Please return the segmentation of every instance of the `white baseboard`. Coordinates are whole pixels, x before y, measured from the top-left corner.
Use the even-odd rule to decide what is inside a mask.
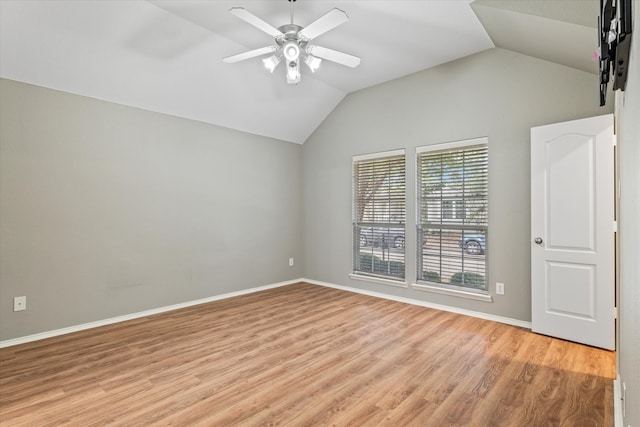
[[[613,383],[614,407],[614,427],[623,427],[623,421],[622,398],[621,383],[619,373]]]
[[[305,278],[301,278],[273,284],[218,295],[201,299],[134,313],[68,327],[7,340],[0,341],[0,348],[8,347],[44,339],[130,320],[179,309],[238,296],[275,288],[301,282],[343,290],[395,301],[446,311],[525,328],[531,329],[531,323],[525,321],[468,310],[455,307],[432,303],[414,299],[401,297],[334,284]]]
[[[383,293],[365,290],[304,278],[299,281],[313,284],[353,292],[375,297],[416,305],[420,306],[469,316],[525,328],[531,329],[531,322],[500,316],[439,304],[424,301],[415,299],[395,296]]]
[[[68,327],[7,340],[0,341],[0,348],[8,347],[49,338],[80,331],[99,327],[157,314],[201,304],[253,293],[265,290],[284,286],[300,282],[302,278],[288,281],[227,293],[201,299],[134,313]]]

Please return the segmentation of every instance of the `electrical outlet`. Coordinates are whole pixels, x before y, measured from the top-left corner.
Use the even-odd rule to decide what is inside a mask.
[[[18,297],[14,297],[14,312],[26,310],[26,296],[20,296]]]
[[[499,295],[504,295],[505,290],[504,289],[504,283],[497,282],[496,285],[496,294]]]
[[[289,258],[289,264],[290,268],[292,266],[294,266],[294,258]]]

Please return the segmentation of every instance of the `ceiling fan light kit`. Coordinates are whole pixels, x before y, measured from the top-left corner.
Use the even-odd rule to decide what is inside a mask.
[[[225,63],[233,63],[268,54],[273,54],[262,60],[266,69],[272,74],[284,57],[286,65],[286,76],[288,84],[297,84],[301,81],[300,64],[300,57],[313,74],[318,70],[323,59],[353,68],[359,65],[361,59],[355,56],[319,46],[310,44],[311,40],[349,20],[347,14],[342,10],[335,8],[304,28],[293,23],[293,0],[288,0],[291,5],[291,23],[276,28],[257,17],[243,8],[235,7],[230,9],[230,13],[268,34],[274,37],[276,44],[252,50],[223,58]]]
[[[287,74],[287,83],[290,84],[296,84],[300,82],[301,78],[301,76],[299,68],[299,62],[300,61],[296,60],[288,63]]]
[[[305,58],[305,63],[308,67],[312,73],[315,73],[319,68],[322,61],[323,60],[310,54],[308,54]]]
[[[292,41],[285,43],[283,50],[284,55],[288,62],[289,61],[295,61],[299,58],[300,54],[300,49],[297,43],[296,43]]]
[[[270,73],[274,73],[273,72],[278,65],[282,59],[278,56],[274,55],[271,56],[262,60],[265,67]]]

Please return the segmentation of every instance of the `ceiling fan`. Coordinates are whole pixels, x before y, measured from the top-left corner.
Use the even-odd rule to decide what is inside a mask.
[[[317,71],[323,58],[324,59],[353,68],[360,64],[361,58],[317,45],[309,44],[313,39],[342,24],[349,19],[345,12],[336,7],[304,28],[293,23],[293,3],[297,0],[288,0],[290,4],[291,23],[276,28],[241,7],[230,8],[230,13],[268,34],[275,38],[275,45],[263,47],[223,58],[225,63],[233,63],[268,54],[273,54],[263,60],[264,66],[272,73],[284,57],[287,69],[286,71],[287,83],[296,84],[300,82],[300,61],[302,60],[312,72]]]

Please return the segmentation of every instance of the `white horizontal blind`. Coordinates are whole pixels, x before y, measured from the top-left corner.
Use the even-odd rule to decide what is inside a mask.
[[[369,156],[353,159],[353,273],[400,280],[405,277],[405,192],[405,160],[404,151],[383,154],[382,157]]]
[[[461,143],[442,149],[442,146],[424,147],[418,150],[417,157],[418,191],[418,245],[417,276],[418,280],[448,286],[483,292],[487,291],[487,277],[488,197],[488,153],[486,139],[472,141],[472,145]]]

